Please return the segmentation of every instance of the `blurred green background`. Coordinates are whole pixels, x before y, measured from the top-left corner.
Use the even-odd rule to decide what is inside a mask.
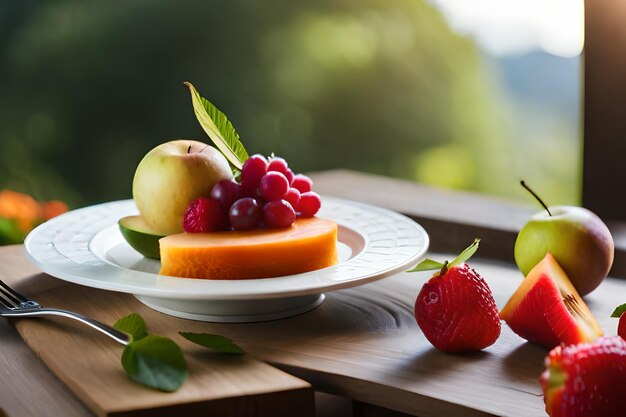
[[[492,55],[467,36],[454,31],[438,7],[420,0],[376,1],[321,0],[296,2],[285,0],[190,1],[0,1],[0,187],[29,193],[40,199],[62,199],[74,207],[131,196],[131,184],[135,166],[149,149],[172,138],[208,139],[196,122],[183,81],[189,80],[231,119],[250,153],[283,155],[297,172],[345,168],[403,178],[446,188],[470,190],[526,201],[530,199],[517,183],[523,177],[553,204],[577,203],[580,197],[579,57],[564,58],[533,50],[510,55]]]

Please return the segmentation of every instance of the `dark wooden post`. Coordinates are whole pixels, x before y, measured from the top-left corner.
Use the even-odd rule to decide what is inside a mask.
[[[583,163],[583,205],[595,212],[604,219],[626,220],[626,0],[585,0],[584,92],[584,140]]]

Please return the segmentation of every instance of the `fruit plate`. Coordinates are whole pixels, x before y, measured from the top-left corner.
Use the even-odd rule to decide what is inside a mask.
[[[365,284],[400,272],[417,263],[424,256],[429,244],[429,238],[425,230],[411,219],[389,210],[359,203],[324,196],[318,216],[338,223],[338,243],[339,263],[335,266],[296,275],[249,280],[212,280],[179,278],[159,275],[160,264],[158,260],[144,258],[127,244],[119,230],[117,222],[122,217],[139,213],[132,200],[115,201],[71,211],[40,225],[26,237],[25,246],[27,258],[45,272],[62,280],[86,286],[132,294],[144,304],[166,314],[189,319],[218,322],[247,322],[272,320],[303,313],[320,305],[324,298],[324,292]]]

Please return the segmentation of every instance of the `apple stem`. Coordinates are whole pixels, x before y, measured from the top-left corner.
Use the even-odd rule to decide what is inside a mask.
[[[550,217],[552,217],[552,215],[549,209],[545,203],[543,201],[531,188],[527,186],[523,180],[521,180],[520,183],[528,192],[530,192],[533,197],[540,203],[542,207],[546,210]]]
[[[191,150],[191,147],[193,146],[189,145],[188,148],[187,153],[189,154]]]

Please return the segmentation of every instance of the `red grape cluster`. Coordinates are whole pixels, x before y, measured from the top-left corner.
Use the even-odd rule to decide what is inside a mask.
[[[247,230],[260,227],[281,228],[289,227],[297,217],[314,217],[321,205],[320,195],[312,191],[312,180],[303,174],[295,175],[283,158],[273,157],[268,160],[261,155],[252,155],[243,165],[241,172],[241,182],[230,180],[223,180],[215,184],[211,190],[209,197],[201,197],[190,202],[184,214],[183,227],[186,232],[208,232],[231,229],[238,230]]]

